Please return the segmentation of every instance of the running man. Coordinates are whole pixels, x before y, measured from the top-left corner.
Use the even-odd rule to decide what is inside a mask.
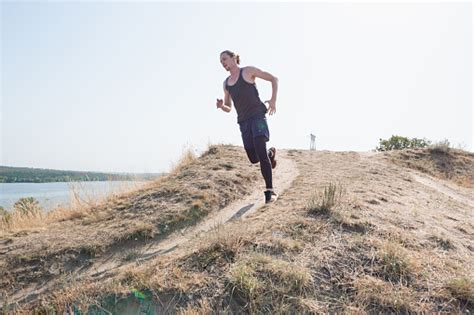
[[[266,189],[264,193],[266,203],[274,202],[278,196],[273,190],[272,175],[272,169],[276,167],[276,150],[272,147],[267,152],[266,145],[270,138],[268,126],[265,114],[273,115],[276,111],[276,102],[278,86],[278,79],[270,73],[261,70],[255,67],[249,66],[240,68],[240,56],[226,49],[220,55],[220,61],[225,70],[230,72],[230,76],[223,82],[224,94],[224,100],[217,98],[216,106],[226,112],[230,112],[232,107],[232,102],[234,103],[237,113],[237,118],[240,129],[245,150],[250,161],[253,164],[260,162],[260,169],[266,185]],[[264,103],[260,100],[258,91],[255,82],[256,77],[268,81],[272,83],[272,98]],[[265,103],[269,105],[267,110]]]

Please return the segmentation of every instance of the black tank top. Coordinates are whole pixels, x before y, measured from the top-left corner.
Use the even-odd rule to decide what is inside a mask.
[[[267,112],[267,109],[263,102],[260,100],[258,91],[255,83],[251,84],[244,80],[243,75],[243,68],[241,68],[238,80],[234,85],[228,85],[228,78],[226,79],[225,84],[226,88],[229,92],[236,109],[238,115],[237,119],[239,123],[248,119],[252,118],[256,116],[263,115]]]

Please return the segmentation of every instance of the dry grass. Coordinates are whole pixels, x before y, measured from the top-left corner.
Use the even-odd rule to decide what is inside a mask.
[[[418,264],[414,258],[409,253],[409,252],[399,245],[393,242],[387,241],[382,244],[376,256],[378,261],[377,273],[383,279],[392,283],[399,283],[405,285],[412,283],[418,272],[419,268]]]
[[[466,276],[454,279],[449,281],[446,285],[447,290],[449,291],[451,295],[462,303],[470,305],[472,307],[474,307],[474,280]]]
[[[225,226],[219,225],[205,237],[196,250],[184,260],[190,268],[202,271],[212,267],[225,265],[234,261],[237,254],[250,244],[253,233],[245,228],[241,229],[236,226]]]
[[[174,176],[180,172],[186,167],[188,166],[195,161],[196,161],[197,157],[192,148],[188,148],[184,150],[181,156],[176,164],[172,166],[170,173],[170,176]]]
[[[311,218],[299,218],[287,222],[284,226],[284,231],[291,237],[296,240],[300,240],[306,243],[312,243],[316,242],[320,240],[320,236],[319,234],[326,230],[329,224],[325,222],[318,221]]]
[[[256,309],[258,300],[256,301],[261,291],[264,286],[264,284],[257,276],[253,265],[249,265],[246,261],[233,267],[230,273],[229,281],[230,283],[230,290],[231,296],[237,293],[243,298],[245,302],[249,302],[250,308],[252,309]]]
[[[450,180],[462,186],[470,188],[474,188],[474,154],[470,152],[458,149],[450,148],[448,144],[441,143],[424,149],[410,149],[386,153],[391,157],[393,162],[399,165],[406,166],[439,178]]]
[[[201,299],[203,300],[199,300],[196,304],[198,305],[188,305],[187,307],[179,309],[178,312],[179,315],[208,315],[215,314],[215,313],[212,308],[211,303],[210,301],[206,299]]]
[[[307,152],[293,150],[290,155],[298,164],[301,174],[289,189],[281,195],[278,202],[263,208],[243,219],[219,226],[205,235],[192,240],[174,253],[164,254],[138,264],[133,264],[140,252],[140,241],[125,249],[119,258],[124,262],[131,263],[109,278],[80,282],[55,291],[54,298],[44,297],[49,308],[61,312],[65,305],[102,305],[105,297],[128,296],[138,292],[148,292],[162,313],[175,312],[181,314],[252,313],[285,314],[345,313],[460,313],[473,308],[472,276],[466,273],[472,262],[472,226],[468,223],[472,215],[468,208],[440,195],[429,195],[430,190],[417,182],[408,180],[410,169],[400,167],[368,155],[363,158],[352,152]],[[161,223],[196,219],[223,201],[211,193],[219,187],[225,187],[220,193],[233,201],[231,192],[243,190],[238,181],[247,181],[248,169],[239,164],[233,148],[216,146],[171,176],[158,188],[146,194],[115,204],[115,214],[127,226],[116,236],[131,240],[156,241],[162,228],[148,211],[151,200],[166,200],[165,206],[186,205],[174,211],[159,212]],[[440,209],[450,209],[451,220],[437,220],[432,216]],[[101,215],[89,224],[107,226],[116,222]],[[23,257],[22,264],[33,264],[35,257]],[[333,184],[343,178],[347,191]],[[321,207],[325,215],[310,214],[310,208],[321,214]],[[413,204],[418,208],[416,218],[412,214]],[[139,206],[142,199],[147,200],[146,207]],[[131,221],[142,214],[145,219]],[[320,187],[320,193],[314,193],[314,187]],[[463,221],[463,229],[454,229]],[[451,148],[448,154],[457,154]],[[90,251],[101,250],[93,246]],[[181,196],[182,191],[191,192]]]
[[[415,303],[416,299],[414,292],[405,286],[388,282],[370,276],[366,276],[361,278],[356,279],[354,285],[356,292],[354,299],[356,306],[361,308],[370,313],[411,313]]]
[[[140,252],[149,242],[156,241],[178,229],[194,224],[208,214],[247,194],[258,176],[258,170],[247,163],[244,157],[245,152],[231,146],[213,146],[198,159],[186,153],[170,175],[162,177],[151,185],[110,198],[100,204],[79,203],[85,206],[74,211],[59,212],[54,210],[34,222],[33,218],[22,216],[27,222],[22,226],[10,225],[8,231],[3,231],[7,250],[6,260],[8,264],[0,267],[0,286],[14,284],[16,288],[26,287],[31,284],[42,285],[50,280],[50,266],[54,266],[54,270],[81,271],[92,262],[108,255],[115,255],[118,262],[135,261]],[[170,290],[187,290],[183,285],[187,276],[184,272],[178,277],[179,269],[173,269],[167,278],[151,277],[146,278],[151,289],[159,286],[160,281],[170,282]],[[101,286],[95,287],[102,294],[115,293],[114,285],[109,291],[101,291]],[[188,282],[190,287],[197,283],[192,276]],[[55,306],[61,304],[60,296],[56,298]],[[16,264],[20,258],[28,264]],[[34,275],[29,273],[30,268],[36,270]],[[20,232],[16,232],[13,228],[18,228]],[[134,277],[137,282],[141,277]],[[76,218],[71,221],[69,216]],[[15,222],[22,222],[15,218]],[[41,227],[36,230],[32,227]],[[218,244],[215,250],[219,251]],[[137,249],[131,252],[131,248]]]
[[[40,212],[28,212],[24,213],[16,211],[14,211],[4,216],[0,219],[0,237],[10,233],[18,232],[23,230],[35,228],[39,228],[43,227],[47,224],[46,221],[47,214]]]
[[[115,241],[120,242],[126,240],[144,240],[151,239],[158,233],[154,225],[147,222],[133,222],[132,225],[127,227],[127,231],[121,234],[115,238]]]
[[[97,210],[107,208],[107,205],[118,203],[122,200],[147,190],[153,189],[161,185],[166,179],[175,176],[192,163],[196,161],[197,157],[190,148],[183,152],[177,163],[173,166],[170,174],[151,182],[144,182],[129,184],[124,184],[120,187],[114,187],[113,192],[107,194],[102,191],[92,191],[86,188],[83,182],[72,182],[68,183],[70,194],[70,200],[67,206],[59,205],[47,212],[43,211],[37,211],[36,207],[28,204],[24,205],[25,211],[10,211],[9,215],[0,217],[0,236],[21,231],[42,228],[44,228],[52,223],[73,220],[88,219],[89,221],[100,220],[102,216]],[[191,212],[197,211],[204,205],[197,200],[192,206]],[[113,189],[107,189],[109,192]]]
[[[445,141],[441,141],[429,146],[427,150],[431,153],[438,153],[447,154],[451,148],[450,149],[450,144],[448,140],[443,140]]]
[[[192,291],[198,290],[206,286],[209,280],[205,274],[198,272],[189,272],[185,270],[180,266],[168,264],[163,264],[159,270],[154,267],[146,266],[142,268],[134,266],[129,267],[118,276],[120,286],[118,286],[113,290],[117,292],[117,288],[125,288],[129,292],[133,290],[156,292],[166,292],[174,294],[185,294]]]
[[[140,253],[136,250],[134,249],[130,249],[126,251],[125,251],[123,256],[122,259],[125,262],[133,261],[140,257]]]
[[[94,211],[99,208],[109,203],[113,203],[120,198],[126,197],[150,186],[151,183],[144,183],[124,184],[120,187],[115,187],[114,192],[106,194],[102,191],[92,191],[86,188],[84,183],[78,182],[76,183],[72,182],[68,184],[70,191],[70,200],[67,206],[59,205],[47,212],[40,208],[38,205],[30,203],[21,204],[19,208],[11,210],[5,215],[0,218],[0,236],[27,230],[38,229],[44,228],[53,223],[71,220],[76,220],[94,216]]]
[[[451,250],[455,249],[455,247],[453,243],[449,238],[444,235],[434,235],[428,238],[437,246],[445,250]]]
[[[251,312],[263,309],[277,311],[285,308],[291,305],[297,306],[300,300],[298,297],[304,298],[306,290],[309,290],[312,280],[311,272],[305,267],[292,262],[285,261],[262,253],[250,253],[233,265],[229,272],[227,288],[235,302],[245,309],[246,308]]]
[[[344,189],[341,184],[336,184],[330,183],[325,186],[323,192],[315,192],[312,196],[307,205],[307,210],[310,214],[317,215],[329,215],[334,206],[341,202],[342,198],[344,194]]]

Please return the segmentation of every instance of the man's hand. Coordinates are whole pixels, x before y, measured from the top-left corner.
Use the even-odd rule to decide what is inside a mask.
[[[269,105],[268,110],[269,115],[274,115],[272,114],[276,113],[276,101],[272,100],[268,100],[264,102],[267,103]]]
[[[226,105],[222,99],[217,99],[216,102],[216,106],[219,110],[219,108],[225,112],[227,112],[227,113],[231,111],[231,105]]]

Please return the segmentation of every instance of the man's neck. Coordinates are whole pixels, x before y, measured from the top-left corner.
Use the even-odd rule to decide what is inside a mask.
[[[235,76],[238,75],[238,74],[240,70],[241,69],[237,66],[234,67],[229,70],[231,74],[231,76]]]

